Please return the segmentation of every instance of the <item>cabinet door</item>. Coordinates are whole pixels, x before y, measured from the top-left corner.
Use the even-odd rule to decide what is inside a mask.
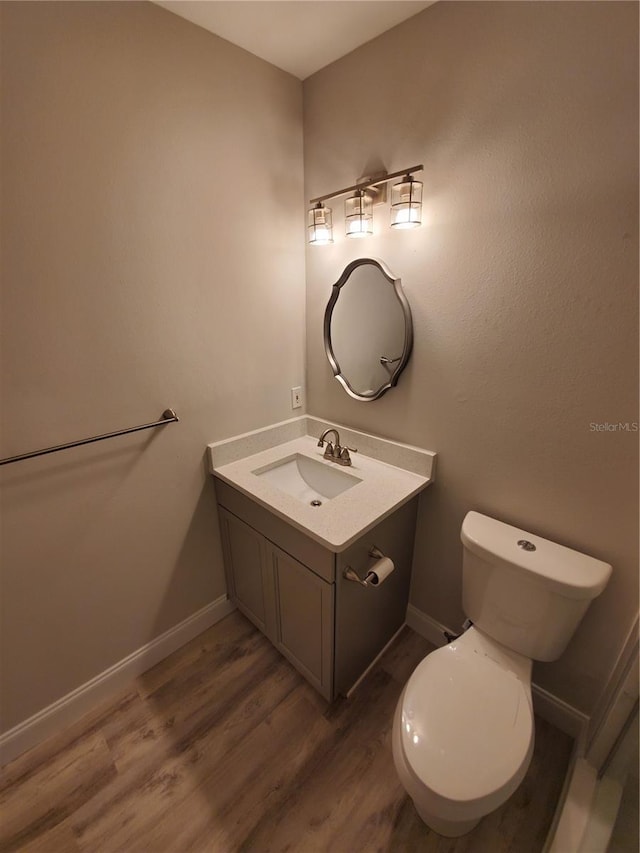
[[[331,700],[333,696],[333,636],[334,614],[334,585],[325,582],[305,566],[274,546],[269,546],[275,579],[276,601],[276,631],[275,644],[281,652],[326,699]]]
[[[229,594],[240,610],[266,635],[273,641],[275,632],[275,598],[272,568],[266,552],[266,540],[249,526],[222,508],[219,508],[223,549]]]

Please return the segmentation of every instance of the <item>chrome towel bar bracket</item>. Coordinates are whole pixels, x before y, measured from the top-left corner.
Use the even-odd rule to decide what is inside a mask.
[[[95,442],[139,431],[167,425],[169,423],[178,422],[179,418],[173,409],[168,408],[162,414],[160,419],[153,422],[99,435],[22,454],[5,458],[0,460],[0,465],[4,465],[28,459]]]

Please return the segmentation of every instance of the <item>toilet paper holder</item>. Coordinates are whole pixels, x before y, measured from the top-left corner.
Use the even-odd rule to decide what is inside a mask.
[[[372,585],[372,580],[377,577],[374,571],[369,570],[364,579],[359,576],[356,571],[349,566],[347,566],[343,573],[343,577],[347,580],[356,582],[365,587],[368,587]],[[376,560],[384,558],[385,556],[376,546],[372,546],[368,551],[368,555]]]

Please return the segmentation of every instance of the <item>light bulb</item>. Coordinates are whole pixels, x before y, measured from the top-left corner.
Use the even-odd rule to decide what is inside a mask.
[[[308,242],[312,245],[324,245],[333,243],[332,218],[332,212],[330,208],[323,206],[320,201],[315,207],[309,209],[308,214]]]
[[[373,219],[372,210],[372,197],[363,190],[357,190],[354,195],[346,199],[345,204],[345,226],[346,236],[354,238],[359,238],[368,236],[373,233],[372,223]]]
[[[421,222],[422,183],[413,179],[410,174],[402,181],[392,187],[391,218],[391,227],[402,229],[413,228],[420,226]]]

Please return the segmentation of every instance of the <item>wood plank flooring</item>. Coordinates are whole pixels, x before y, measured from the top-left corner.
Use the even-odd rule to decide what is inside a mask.
[[[4,768],[0,790],[0,850],[28,853],[216,853],[288,851],[295,853],[375,851],[446,853],[540,853],[559,796],[572,744],[569,738],[542,720],[536,720],[536,749],[526,779],[506,805],[484,819],[474,832],[460,839],[443,839],[426,828],[397,779],[391,754],[390,729],[397,697],[414,667],[432,647],[407,628],[353,695],[328,706],[245,618],[235,612],[132,683],[131,689]]]

